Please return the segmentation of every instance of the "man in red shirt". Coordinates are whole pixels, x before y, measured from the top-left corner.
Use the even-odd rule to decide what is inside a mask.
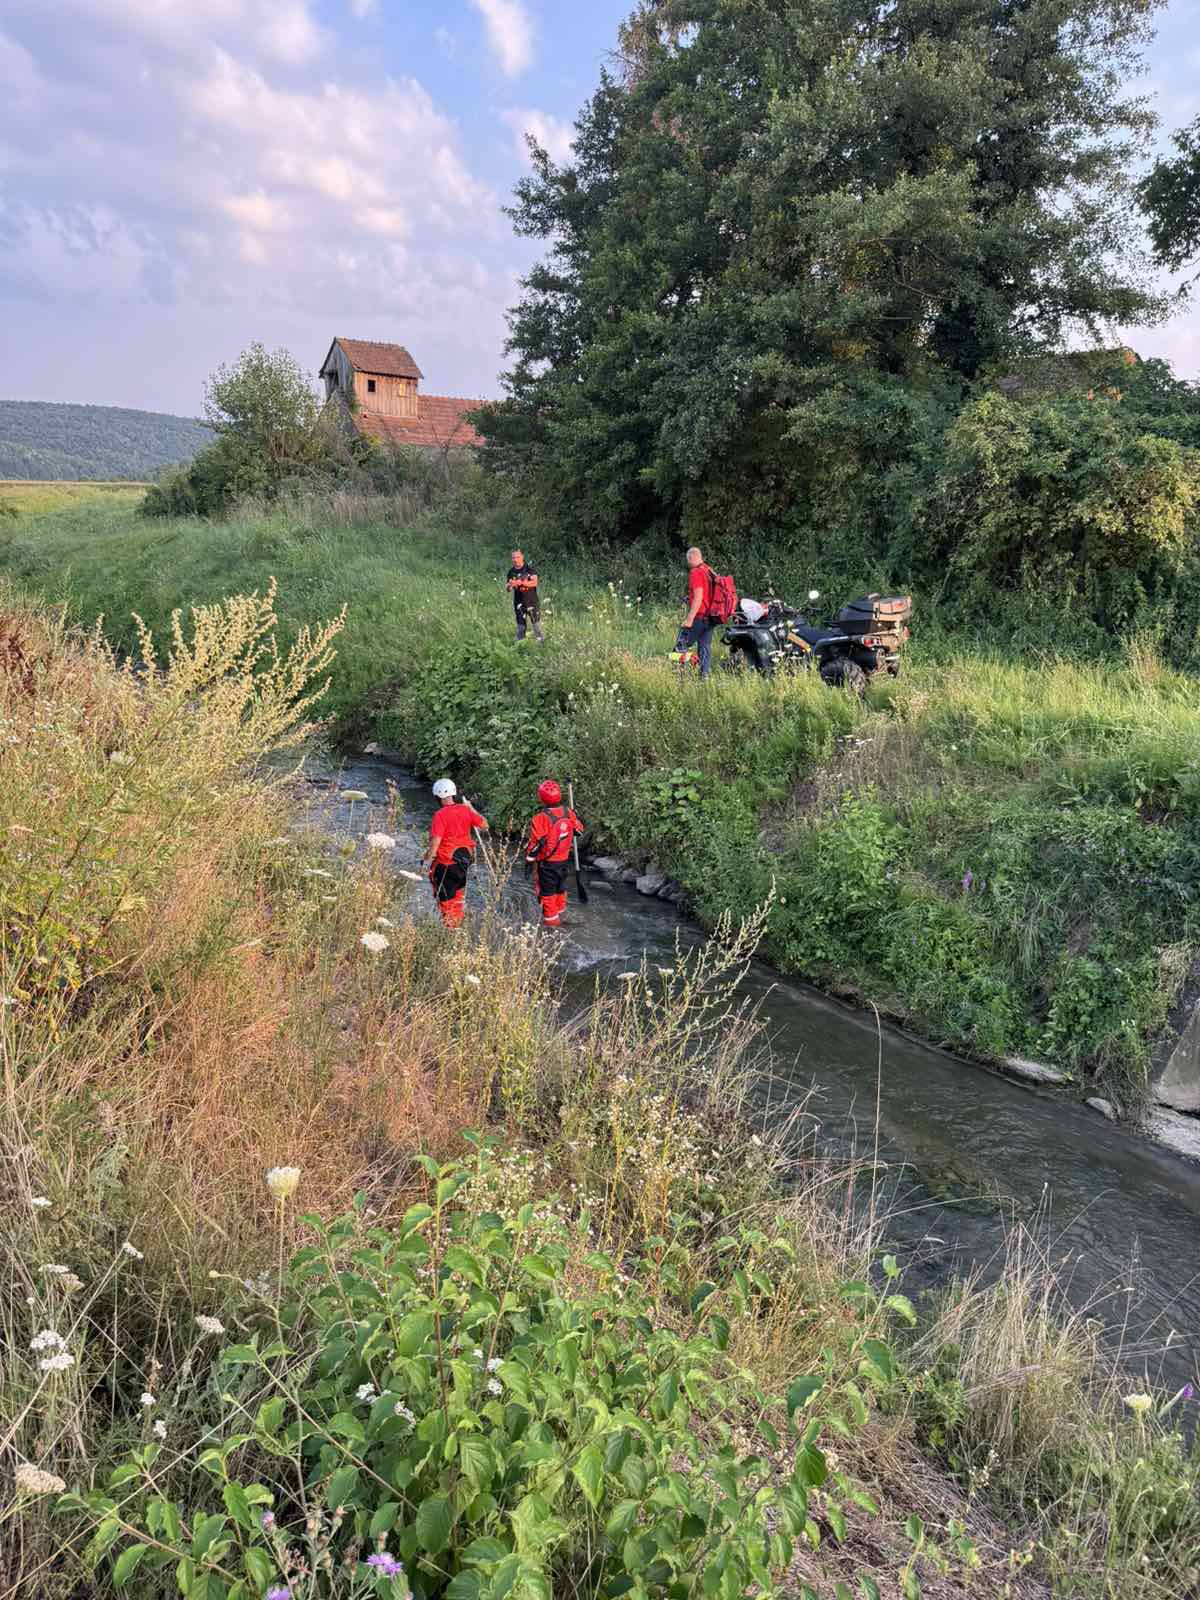
[[[534,864],[536,894],[541,904],[544,927],[560,926],[567,903],[566,886],[569,860],[575,835],[585,831],[573,809],[563,806],[560,785],[552,779],[539,784],[538,797],[544,807],[533,816],[525,858]]]
[[[431,820],[429,845],[425,858],[436,903],[444,924],[453,928],[461,926],[465,916],[465,889],[475,850],[474,829],[487,830],[487,820],[466,801],[456,802],[457,789],[452,780],[443,777],[433,785],[434,797],[443,802]]]
[[[711,637],[714,625],[709,615],[712,599],[713,573],[705,563],[698,547],[692,547],[687,550],[688,580],[687,610],[684,624],[677,641],[676,649],[683,652],[694,645],[698,654],[700,676],[705,679],[711,672]]]

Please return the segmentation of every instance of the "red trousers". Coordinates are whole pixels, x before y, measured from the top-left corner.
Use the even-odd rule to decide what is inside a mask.
[[[554,925],[559,922],[567,906],[567,895],[563,893],[543,895],[540,900],[544,925]]]
[[[445,926],[450,927],[459,927],[463,924],[465,915],[465,894],[464,890],[460,890],[450,899],[435,901]]]

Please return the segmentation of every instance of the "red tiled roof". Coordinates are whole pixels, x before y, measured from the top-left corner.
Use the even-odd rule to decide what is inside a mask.
[[[354,420],[359,431],[388,444],[428,447],[473,446],[482,444],[481,437],[466,419],[466,413],[479,407],[483,402],[471,399],[418,394],[418,417],[383,416],[363,408],[358,409]]]
[[[338,337],[333,341],[342,348],[354,368],[358,371],[375,375],[399,377],[420,380],[423,375],[409,352],[402,345],[372,341],[352,340]]]

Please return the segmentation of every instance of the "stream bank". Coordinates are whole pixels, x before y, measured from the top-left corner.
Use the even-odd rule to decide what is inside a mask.
[[[757,1091],[766,1113],[798,1117],[802,1141],[833,1155],[879,1153],[894,1245],[904,1256],[908,1283],[932,1290],[956,1277],[998,1275],[1013,1224],[1028,1228],[1058,1270],[1071,1304],[1101,1320],[1128,1363],[1169,1388],[1195,1380],[1200,1352],[1200,1169],[1058,1093],[987,1071],[847,1007],[755,960],[741,985],[744,998],[762,1007],[772,1058]],[[574,906],[559,956],[566,999],[612,983],[641,960],[668,965],[679,948],[691,948],[705,936],[670,905],[618,881],[598,880],[587,910]],[[403,812],[394,865],[405,872],[417,869],[433,805],[427,784],[378,752],[335,765],[311,764],[312,823],[337,833],[363,834],[369,827],[369,807],[340,804],[338,790],[363,791],[376,807],[397,796]],[[507,887],[505,906],[515,919],[532,920],[537,911],[522,879]],[[468,899],[479,905],[480,883],[474,882]]]

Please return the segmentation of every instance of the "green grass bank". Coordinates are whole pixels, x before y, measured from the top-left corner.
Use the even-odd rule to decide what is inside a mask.
[[[547,645],[514,645],[503,576],[514,537],[541,553],[513,510],[487,506],[485,487],[469,484],[437,511],[424,513],[348,493],[226,522],[141,520],[128,507],[97,503],[15,522],[0,543],[0,568],[89,621],[100,613],[118,643],[132,643],[134,610],[161,636],[173,608],[278,581],[284,634],[349,604],[329,701],[335,738],[380,740],[429,772],[450,771],[501,825],[525,820],[536,780],[547,771],[571,777],[599,845],[658,865],[685,885],[697,916],[711,924],[726,907],[742,915],[773,894],[764,947],[783,970],[874,1003],[932,1038],[988,1058],[1016,1054],[1048,1061],[1131,1104],[1143,1090],[1152,1045],[1200,942],[1195,886],[1200,865],[1200,722],[1193,680],[1166,665],[1148,639],[1125,640],[1107,661],[1000,652],[959,642],[918,611],[906,676],[857,704],[805,675],[775,682],[680,679],[666,660],[679,612],[667,599],[682,575],[625,567],[607,557],[543,558]]]

